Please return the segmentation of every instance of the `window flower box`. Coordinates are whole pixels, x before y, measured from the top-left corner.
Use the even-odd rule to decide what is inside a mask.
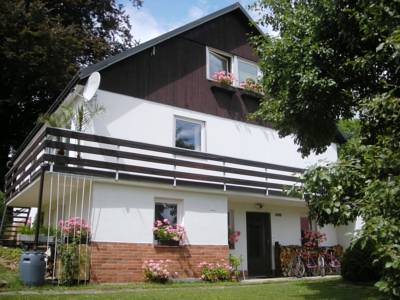
[[[180,241],[172,240],[156,240],[156,246],[163,246],[176,247],[180,246]]]
[[[257,101],[263,98],[264,95],[260,93],[249,90],[243,89],[241,92],[242,97],[245,98],[251,99],[253,100],[257,100]]]
[[[169,246],[179,246],[181,241],[184,239],[185,233],[184,227],[178,224],[172,225],[168,219],[158,220],[155,221],[153,230],[154,238],[158,245]]]
[[[218,82],[214,82],[211,88],[213,92],[222,92],[227,94],[232,95],[236,92],[236,88],[235,88],[230,85],[224,84]]]

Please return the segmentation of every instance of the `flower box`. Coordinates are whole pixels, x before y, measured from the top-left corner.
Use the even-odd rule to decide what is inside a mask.
[[[172,240],[156,240],[157,245],[162,246],[172,246],[176,247],[180,246],[180,241]]]
[[[35,235],[33,234],[18,234],[17,236],[17,240],[21,242],[25,242],[27,243],[34,242],[35,240]],[[41,243],[45,243],[49,242],[50,243],[54,243],[55,239],[55,237],[53,236],[49,236],[42,234],[40,234],[38,238],[38,242]]]
[[[245,89],[244,88],[241,92],[242,97],[244,98],[248,98],[252,99],[259,100],[263,98],[263,94],[258,93],[250,90]]]
[[[216,82],[215,81],[211,87],[211,88],[213,92],[222,92],[227,94],[232,95],[236,92],[236,88],[235,88],[230,85],[220,83]]]

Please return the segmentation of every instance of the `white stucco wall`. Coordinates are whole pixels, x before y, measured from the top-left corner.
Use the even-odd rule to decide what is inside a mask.
[[[226,196],[169,190],[140,187],[115,183],[93,183],[93,217],[92,224],[94,241],[142,243],[153,243],[153,238],[154,208],[155,202],[163,199],[176,200],[180,203],[178,207],[181,223],[185,228],[189,244],[196,245],[227,245],[227,200]]]
[[[301,236],[300,217],[307,217],[307,209],[305,205],[301,206],[289,206],[282,201],[282,205],[278,205],[265,203],[263,208],[256,208],[255,203],[251,202],[245,202],[241,203],[237,202],[229,202],[228,209],[234,211],[234,218],[235,230],[239,230],[241,234],[234,248],[229,252],[236,256],[242,257],[242,268],[247,271],[247,247],[246,224],[246,212],[269,212],[271,219],[271,235],[272,241],[271,245],[272,261],[272,267],[275,268],[274,259],[274,246],[275,242],[279,242],[282,245],[301,245]],[[323,246],[338,245],[336,228],[330,225],[323,228],[319,228],[319,230],[327,235],[327,240]]]
[[[272,255],[272,265],[274,270],[274,256],[273,245],[277,242],[283,245],[297,245],[301,244],[300,217],[307,215],[305,207],[293,207],[270,205],[266,204],[263,208],[259,209],[255,207],[255,203],[245,203],[229,202],[229,209],[234,211],[234,218],[235,230],[239,230],[241,234],[238,241],[235,246],[235,249],[229,250],[233,255],[242,257],[242,268],[247,271],[247,247],[246,224],[246,212],[266,212],[270,213],[271,221],[271,235],[272,241],[271,245],[272,247],[271,251]]]
[[[334,161],[337,157],[336,150],[336,145],[332,144],[323,155],[312,155],[303,159],[299,153],[292,137],[280,138],[275,130],[265,127],[198,112],[123,95],[100,90],[97,94],[97,102],[105,107],[105,112],[95,117],[92,127],[88,131],[96,134],[137,141],[169,146],[174,146],[174,129],[175,115],[205,122],[205,152],[235,157],[296,167],[305,167],[313,164],[320,160]]]

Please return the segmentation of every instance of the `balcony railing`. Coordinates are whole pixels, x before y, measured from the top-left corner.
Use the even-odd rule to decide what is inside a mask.
[[[249,192],[270,195],[286,195],[283,191],[289,186],[300,183],[299,175],[305,170],[298,168],[194,151],[90,134],[69,130],[47,127],[17,159],[13,166],[6,175],[6,199],[10,199],[20,192],[40,174],[40,167],[56,172],[111,178],[118,180],[129,180],[167,184],[175,186],[200,187],[229,191]]]

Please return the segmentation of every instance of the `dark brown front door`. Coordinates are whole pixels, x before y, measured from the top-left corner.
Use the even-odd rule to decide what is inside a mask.
[[[246,212],[247,232],[247,247],[248,269],[249,276],[269,276],[272,274],[271,265],[271,241],[270,218],[270,213]]]

